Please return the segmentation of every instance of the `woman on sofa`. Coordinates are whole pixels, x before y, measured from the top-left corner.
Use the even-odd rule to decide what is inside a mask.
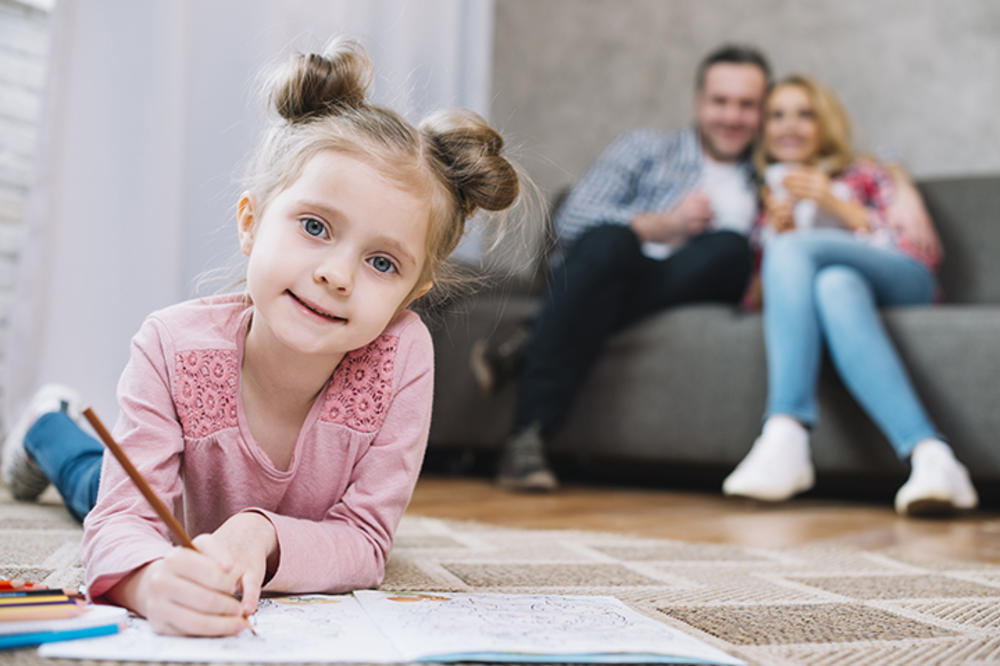
[[[760,234],[765,250],[761,276],[764,301],[764,328],[769,380],[767,408],[762,431],[745,457],[723,483],[724,494],[777,502],[809,489],[815,480],[809,452],[809,431],[817,422],[816,389],[824,344],[844,384],[884,433],[901,459],[911,463],[911,475],[895,496],[896,511],[903,514],[926,514],[976,507],[978,499],[967,472],[931,422],[882,323],[879,307],[930,304],[935,292],[934,270],[939,258],[935,248],[912,242],[887,219],[887,205],[894,194],[890,172],[871,158],[857,158],[851,151],[848,118],[832,92],[808,77],[792,76],[778,83],[767,96],[762,138],[755,153],[755,165],[763,178]]]

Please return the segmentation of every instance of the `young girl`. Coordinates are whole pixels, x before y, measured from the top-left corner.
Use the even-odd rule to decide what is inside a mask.
[[[503,139],[476,114],[462,110],[438,113],[414,128],[393,112],[365,100],[372,67],[359,45],[343,41],[324,55],[299,56],[274,81],[269,95],[281,117],[265,136],[251,163],[249,186],[237,204],[239,245],[248,258],[245,293],[190,301],[151,314],[133,339],[131,358],[117,387],[121,413],[113,434],[147,480],[195,538],[196,551],[173,546],[167,530],[114,459],[105,456],[95,507],[86,502],[97,481],[100,446],[76,427],[79,398],[59,386],[41,390],[5,447],[4,475],[15,494],[28,498],[53,480],[77,516],[85,515],[82,553],[89,596],[125,606],[148,618],[157,632],[213,636],[238,633],[264,591],[337,593],[380,584],[396,527],[414,488],[428,436],[432,393],[432,347],[428,330],[407,306],[431,288],[474,210],[503,210],[517,198],[520,179],[500,153]]]
[[[779,163],[785,171],[764,194],[764,218],[775,236],[766,245],[762,270],[765,338],[769,376],[768,405],[763,431],[748,454],[723,483],[724,493],[772,501],[784,500],[813,486],[813,470],[809,454],[808,431],[817,421],[816,388],[824,341],[845,385],[882,430],[902,460],[911,462],[911,475],[895,496],[896,511],[912,514],[974,508],[978,499],[966,470],[940,436],[918,398],[879,316],[879,307],[929,304],[935,292],[933,269],[939,257],[924,244],[915,244],[889,224],[885,210],[892,196],[890,175],[873,160],[854,158],[850,149],[848,120],[837,100],[828,90],[805,76],[793,76],[774,86],[766,101],[763,137],[754,160],[761,173]]]

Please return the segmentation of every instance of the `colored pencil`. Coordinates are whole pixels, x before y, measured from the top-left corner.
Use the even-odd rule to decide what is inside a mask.
[[[105,445],[112,453],[124,469],[130,478],[160,518],[167,526],[178,542],[183,546],[193,550],[197,550],[181,524],[155,493],[140,473],[91,408],[84,409],[83,414],[93,427]]]
[[[56,595],[63,595],[72,598],[84,596],[77,591],[68,589],[50,588],[34,588],[29,590],[4,591],[0,591],[0,600],[11,598],[17,598]]]
[[[118,624],[108,624],[61,631],[46,631],[0,636],[0,649],[5,649],[37,645],[49,642],[71,640],[116,634],[120,628]]]
[[[60,619],[78,616],[85,611],[85,605],[74,603],[62,603],[60,604],[42,604],[37,606],[0,608],[0,622],[52,619]]]
[[[49,603],[66,603],[72,601],[68,596],[60,594],[52,594],[52,595],[29,597],[23,597],[0,599],[0,608],[14,607],[19,606],[26,606]]]
[[[79,615],[68,618],[0,622],[0,636],[7,636],[17,634],[22,634],[71,630],[91,626],[111,624],[124,624],[127,620],[128,613],[124,608],[100,605],[85,606],[84,612]]]

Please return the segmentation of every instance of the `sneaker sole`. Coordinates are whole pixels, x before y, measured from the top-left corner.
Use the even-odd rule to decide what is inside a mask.
[[[911,502],[905,507],[903,513],[909,516],[943,516],[952,515],[960,510],[951,500],[929,498],[927,499],[922,499]]]
[[[738,489],[726,488],[726,484],[723,485],[723,494],[728,497],[748,499],[766,503],[777,503],[786,501],[797,495],[812,489],[815,483],[815,479],[814,474],[807,474],[794,485],[792,490],[786,494],[769,494],[766,492],[762,492],[755,494],[752,489]]]
[[[507,477],[498,477],[495,484],[502,489],[507,490],[525,492],[536,492],[541,493],[555,491],[558,487],[558,482],[551,473],[541,472],[536,472],[526,476],[517,478]]]

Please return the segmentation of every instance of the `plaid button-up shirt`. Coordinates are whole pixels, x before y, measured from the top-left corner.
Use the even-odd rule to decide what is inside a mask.
[[[635,215],[642,212],[667,211],[673,208],[684,194],[698,186],[702,178],[705,158],[696,129],[692,126],[679,131],[671,132],[649,129],[634,130],[620,135],[606,149],[575,186],[558,212],[554,221],[561,249],[565,249],[573,240],[590,227],[600,224],[630,224]],[[669,246],[659,243],[644,243],[643,252],[653,258],[664,258],[670,254]],[[749,182],[752,170],[748,159],[739,165],[745,170]]]

